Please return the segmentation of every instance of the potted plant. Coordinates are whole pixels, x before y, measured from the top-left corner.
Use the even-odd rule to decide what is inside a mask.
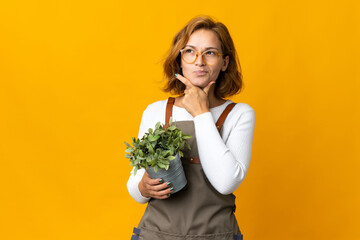
[[[181,160],[180,158],[184,156],[182,151],[186,146],[189,150],[191,146],[185,141],[193,136],[183,134],[181,130],[176,127],[176,123],[173,123],[171,117],[168,126],[166,127],[159,122],[155,126],[154,130],[150,128],[141,139],[132,137],[132,146],[126,142],[124,142],[127,147],[125,151],[126,152],[125,157],[130,159],[130,165],[134,167],[134,175],[136,175],[137,170],[141,168],[145,168],[150,177],[154,179],[161,178],[166,182],[171,182],[174,189],[174,193],[181,190],[187,183]]]

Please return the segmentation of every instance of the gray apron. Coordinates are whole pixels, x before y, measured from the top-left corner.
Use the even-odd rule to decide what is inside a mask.
[[[195,130],[193,121],[177,121],[176,126],[182,130],[184,134],[188,134],[193,137],[188,140],[191,150],[185,150],[182,160],[185,173],[188,183],[182,190],[172,195],[168,198],[162,200],[151,198],[148,204],[144,214],[137,228],[134,228],[134,234],[131,239],[148,240],[239,240],[243,239],[234,214],[235,210],[235,197],[233,194],[223,195],[216,191],[207,179],[200,162],[196,141]],[[228,114],[235,104],[229,104],[221,115],[216,125],[219,131]],[[169,98],[166,112],[165,123],[169,123],[169,119],[172,114],[172,108],[174,104],[174,98]]]

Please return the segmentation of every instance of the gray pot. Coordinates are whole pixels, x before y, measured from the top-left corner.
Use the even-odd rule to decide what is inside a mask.
[[[156,173],[152,167],[148,168],[147,172],[152,179],[162,178],[165,182],[171,182],[171,186],[174,187],[174,192],[173,190],[172,194],[177,192],[181,190],[182,188],[186,186],[187,182],[183,168],[181,159],[180,158],[178,152],[175,156],[175,159],[170,161],[168,170],[163,169],[161,168]]]

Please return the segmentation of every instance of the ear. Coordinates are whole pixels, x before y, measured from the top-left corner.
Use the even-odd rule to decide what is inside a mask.
[[[221,71],[226,71],[227,68],[229,63],[229,56],[226,56],[224,59],[222,69],[221,67]]]

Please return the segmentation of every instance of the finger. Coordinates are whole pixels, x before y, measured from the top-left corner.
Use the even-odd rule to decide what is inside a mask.
[[[170,188],[167,188],[167,189],[160,191],[151,191],[151,195],[156,198],[158,198],[169,197],[174,190]]]
[[[160,186],[164,184],[164,181],[161,179],[153,179],[149,178],[147,182],[146,180],[146,184],[150,185],[151,186]]]
[[[212,85],[216,83],[213,81],[211,81],[204,89],[203,87],[203,91],[207,94],[205,95],[208,95],[208,93]]]
[[[159,191],[152,191],[152,194],[156,196],[162,196],[170,194],[174,191],[172,190],[174,189],[169,188]]]
[[[175,77],[181,81],[181,82],[185,84],[185,86],[189,87],[193,87],[194,85],[186,78],[179,74],[175,74]]]
[[[172,187],[170,182],[166,182],[168,183],[164,183],[160,185],[151,186],[151,190],[156,191],[162,191],[168,189],[170,189]]]
[[[146,171],[144,174],[144,178],[146,179],[144,179],[146,184],[153,186],[154,185],[158,185],[164,183],[163,179],[159,178],[155,179],[150,178],[150,177]]]

